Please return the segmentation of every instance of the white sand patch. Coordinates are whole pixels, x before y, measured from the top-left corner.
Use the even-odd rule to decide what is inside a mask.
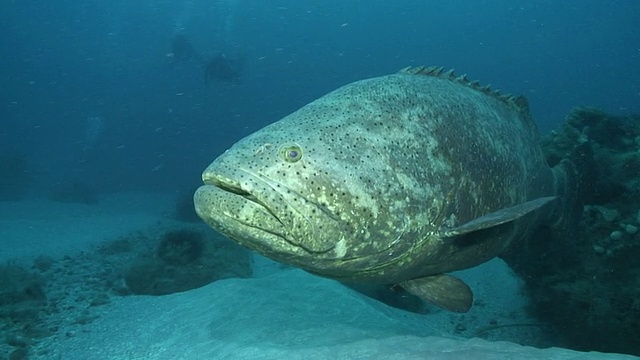
[[[223,280],[189,292],[161,297],[126,297],[109,306],[101,318],[65,336],[49,339],[50,345],[42,348],[42,358],[82,359],[373,359],[622,359],[631,357],[593,353],[580,353],[562,349],[538,349],[505,342],[491,342],[477,338],[469,340],[442,336],[442,317],[412,314],[386,307],[362,296],[332,281],[315,277],[298,270],[290,270],[259,279],[237,279]]]

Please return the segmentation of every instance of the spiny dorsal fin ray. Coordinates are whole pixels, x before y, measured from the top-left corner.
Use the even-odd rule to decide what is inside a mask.
[[[414,75],[421,75],[438,77],[451,80],[479,91],[495,98],[511,106],[515,107],[520,111],[527,114],[529,113],[529,108],[527,100],[524,96],[516,96],[508,94],[502,94],[497,90],[492,90],[490,86],[491,85],[481,86],[478,80],[470,81],[468,80],[466,75],[455,76],[453,68],[445,72],[443,67],[429,66],[419,66],[417,67],[408,67],[399,71],[399,73]]]

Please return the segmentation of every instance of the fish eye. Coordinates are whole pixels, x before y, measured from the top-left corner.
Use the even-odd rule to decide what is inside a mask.
[[[280,152],[281,156],[283,157],[285,161],[290,162],[295,162],[299,161],[302,157],[302,151],[301,147],[295,144],[288,144],[281,147]]]

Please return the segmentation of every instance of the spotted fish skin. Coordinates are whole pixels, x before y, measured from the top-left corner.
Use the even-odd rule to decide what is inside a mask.
[[[525,235],[530,227],[551,219],[559,206],[545,206],[567,186],[561,169],[549,169],[539,145],[537,130],[523,98],[503,95],[436,67],[406,68],[395,74],[354,82],[339,88],[241,140],[214,161],[203,173],[204,185],[195,194],[196,211],[205,222],[237,242],[276,260],[294,265],[320,275],[341,280],[396,284],[475,266],[496,256],[510,243]],[[445,307],[447,300],[427,299]],[[439,282],[430,287],[429,292],[441,287]]]

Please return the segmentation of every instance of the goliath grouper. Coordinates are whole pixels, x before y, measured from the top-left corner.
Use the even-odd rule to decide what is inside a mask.
[[[342,87],[312,102],[286,117],[242,139],[213,162],[203,173],[204,185],[197,190],[194,199],[197,213],[208,224],[235,241],[270,258],[302,268],[312,273],[346,282],[361,282],[398,285],[421,298],[451,311],[466,312],[472,305],[472,292],[462,281],[445,273],[475,266],[492,259],[510,244],[521,239],[541,224],[558,225],[565,214],[575,169],[568,159],[552,169],[548,167],[539,144],[538,134],[524,98],[504,95],[435,67],[406,68],[396,74],[358,81]]]

